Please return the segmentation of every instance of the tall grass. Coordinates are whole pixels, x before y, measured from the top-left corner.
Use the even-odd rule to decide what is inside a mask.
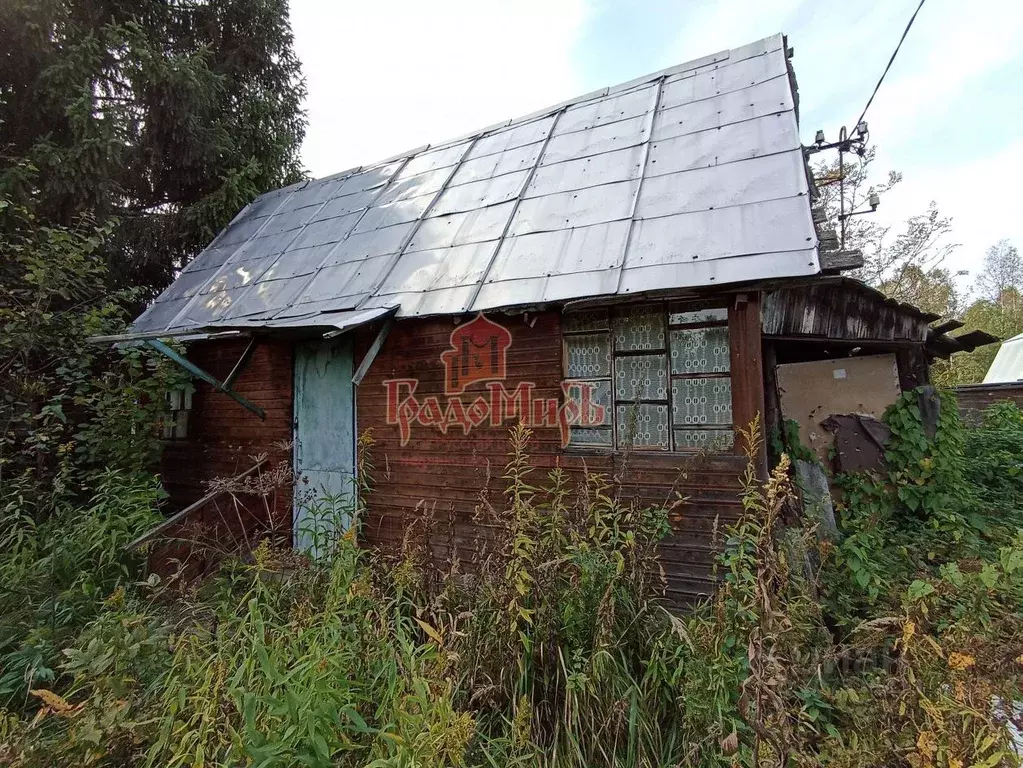
[[[812,527],[783,526],[794,500],[785,457],[765,482],[758,479],[752,461],[744,478],[743,517],[726,532],[718,565],[721,586],[714,599],[682,615],[663,603],[655,552],[668,529],[668,510],[624,504],[606,478],[592,474],[578,483],[559,469],[543,473],[530,462],[528,429],[512,431],[501,503],[481,502],[477,515],[487,532],[472,563],[437,563],[427,543],[409,533],[400,552],[385,556],[359,546],[360,501],[327,500],[309,516],[323,534],[312,557],[264,541],[245,557],[222,559],[217,573],[169,596],[158,580],[114,586],[68,649],[53,686],[25,692],[30,706],[12,706],[0,718],[0,761],[13,765],[208,766],[617,766],[832,765],[993,766],[1013,764],[1001,718],[1021,676],[1008,658],[1019,648],[1023,547],[997,547],[997,562],[918,575],[909,592],[894,572],[887,615],[871,615],[846,636],[820,597],[823,579],[845,566],[832,544],[819,542]],[[844,663],[851,651],[876,649],[874,663],[852,668]],[[756,424],[744,438],[756,456]],[[996,492],[1019,498],[1004,482]],[[1012,454],[1007,437],[998,450]]]

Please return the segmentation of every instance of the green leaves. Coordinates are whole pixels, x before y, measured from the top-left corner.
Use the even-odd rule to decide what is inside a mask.
[[[303,176],[299,152],[306,125],[301,103],[305,90],[292,42],[286,0],[203,0],[191,3],[121,0],[106,2],[59,0],[44,3],[15,0],[0,5],[6,66],[0,72],[0,122],[11,139],[0,162],[0,197],[32,208],[40,224],[62,230],[84,215],[100,223],[121,219],[113,238],[98,246],[111,267],[109,286],[141,286],[144,299],[155,294],[246,204],[258,194],[294,182]]]

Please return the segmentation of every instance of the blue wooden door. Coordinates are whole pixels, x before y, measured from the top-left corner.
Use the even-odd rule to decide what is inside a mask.
[[[317,556],[331,552],[333,543],[350,527],[356,498],[355,467],[355,429],[352,343],[347,337],[296,345],[294,376],[294,475],[293,539],[295,547]]]

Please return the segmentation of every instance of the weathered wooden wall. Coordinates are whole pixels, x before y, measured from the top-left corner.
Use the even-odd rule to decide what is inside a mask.
[[[439,355],[449,348],[449,337],[456,324],[451,317],[397,323],[357,392],[358,430],[371,430],[375,443],[371,451],[374,483],[364,532],[371,545],[393,550],[399,547],[408,529],[431,514],[434,521],[430,544],[437,556],[469,560],[476,550],[482,530],[472,521],[483,489],[495,504],[504,486],[501,476],[509,448],[508,425],[476,427],[467,438],[459,427],[442,434],[436,427],[413,426],[408,444],[402,446],[398,426],[387,423],[386,379],[418,378],[417,399],[435,395],[444,403],[444,369]],[[689,497],[673,520],[674,534],[661,548],[662,563],[669,580],[669,597],[684,603],[711,592],[715,529],[736,520],[740,511],[738,479],[746,460],[737,454],[696,458],[672,454],[636,452],[626,455],[563,449],[557,426],[536,428],[530,448],[538,480],[546,470],[560,465],[580,476],[585,469],[619,479],[623,495],[651,505],[682,496]],[[530,325],[521,315],[491,316],[513,333],[508,353],[507,386],[510,391],[521,381],[535,383],[534,398],[561,396],[562,350],[559,315],[553,312],[530,316]],[[732,357],[740,363],[738,392],[750,402],[735,405],[735,414],[751,414],[761,407],[759,313],[756,302],[751,302],[750,312],[732,322],[733,334],[743,339],[755,337],[755,346]],[[357,360],[368,347],[373,333],[367,332],[356,343]],[[466,403],[486,389],[481,383],[467,390]]]
[[[160,468],[162,481],[170,496],[170,512],[203,498],[210,480],[234,477],[254,465],[256,455],[270,455],[269,470],[275,462],[289,461],[292,424],[292,343],[282,341],[265,341],[256,347],[249,363],[235,383],[235,390],[264,409],[267,417],[263,421],[225,394],[215,391],[205,382],[197,381],[189,422],[188,438],[165,442]],[[195,342],[187,350],[188,358],[220,380],[226,377],[243,352],[247,340]],[[291,486],[284,486],[270,496],[265,505],[262,499],[250,498],[241,516],[243,523],[261,526],[253,517],[266,517],[268,507],[272,519],[264,522],[290,531],[291,507]],[[222,526],[220,515],[213,506],[193,519]],[[221,504],[223,514],[236,524],[235,509],[224,510]]]
[[[997,402],[1010,401],[1023,409],[1023,383],[1001,383],[999,384],[979,384],[962,386],[957,388],[958,405],[960,414],[966,423],[973,425],[980,423],[983,410]]]
[[[410,441],[402,447],[398,425],[388,424],[386,379],[417,378],[416,398],[434,395],[445,403],[444,368],[439,355],[449,347],[454,318],[398,321],[356,393],[357,427],[360,433],[371,430],[375,443],[370,452],[374,480],[364,532],[369,545],[395,552],[408,532],[419,536],[428,517],[433,519],[430,545],[436,557],[471,560],[487,530],[472,520],[483,491],[494,504],[500,503],[504,483],[501,478],[509,447],[509,424],[479,426],[467,436],[457,426],[443,434],[435,427],[413,426]],[[538,480],[550,467],[563,466],[580,482],[585,471],[600,472],[619,482],[621,495],[647,505],[688,498],[672,517],[673,535],[661,546],[661,561],[668,580],[668,597],[681,604],[712,592],[712,569],[722,527],[736,520],[741,510],[739,477],[745,466],[745,457],[737,453],[701,457],[662,453],[604,453],[563,448],[558,426],[536,427],[530,449]],[[235,388],[268,412],[263,423],[227,396],[200,384],[194,398],[188,440],[167,443],[161,473],[177,509],[203,496],[208,480],[235,475],[251,466],[253,456],[268,453],[287,458],[278,448],[291,441],[293,358],[291,342],[275,341],[260,345]],[[533,398],[561,398],[562,350],[559,314],[551,312],[535,315],[492,316],[511,332],[506,383],[509,392],[523,380],[534,383]],[[753,295],[731,317],[736,420],[750,418],[764,406],[760,364],[759,307]],[[243,350],[243,342],[193,343],[188,356],[215,376],[225,377]],[[290,521],[290,489],[281,489],[271,504],[272,514],[282,528]],[[356,362],[360,361],[373,340],[377,328],[366,328],[356,334]],[[465,390],[466,403],[486,389],[479,383]],[[210,512],[199,519],[216,524]]]
[[[842,279],[776,290],[767,294],[764,299],[763,318],[763,334],[783,338],[792,337],[867,342],[910,343],[922,344],[926,339],[929,320],[934,318],[905,305],[885,298],[873,289]]]

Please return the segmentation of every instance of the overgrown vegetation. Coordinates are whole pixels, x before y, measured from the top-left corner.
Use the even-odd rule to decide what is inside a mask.
[[[763,482],[748,465],[743,518],[723,533],[719,592],[713,600],[685,613],[669,612],[660,598],[655,548],[669,531],[667,511],[624,504],[604,477],[590,476],[579,486],[557,468],[544,476],[529,462],[529,430],[513,430],[503,499],[480,502],[478,551],[471,562],[437,562],[426,539],[410,531],[401,552],[386,558],[360,547],[357,524],[314,560],[262,543],[250,556],[225,560],[216,575],[171,595],[155,576],[145,581],[121,555],[124,541],[150,524],[153,488],[124,474],[101,475],[92,500],[46,526],[14,526],[20,499],[5,493],[4,530],[20,530],[0,547],[5,613],[25,601],[23,628],[3,641],[4,684],[0,761],[13,765],[243,765],[500,766],[827,765],[994,766],[1015,764],[1006,722],[1014,713],[1023,677],[1023,416],[1012,405],[993,408],[983,428],[965,433],[950,397],[942,397],[938,429],[929,437],[916,394],[908,394],[885,415],[893,433],[884,474],[841,477],[840,538],[829,542],[795,516],[787,455]],[[47,642],[60,663],[33,665],[26,655]]]

